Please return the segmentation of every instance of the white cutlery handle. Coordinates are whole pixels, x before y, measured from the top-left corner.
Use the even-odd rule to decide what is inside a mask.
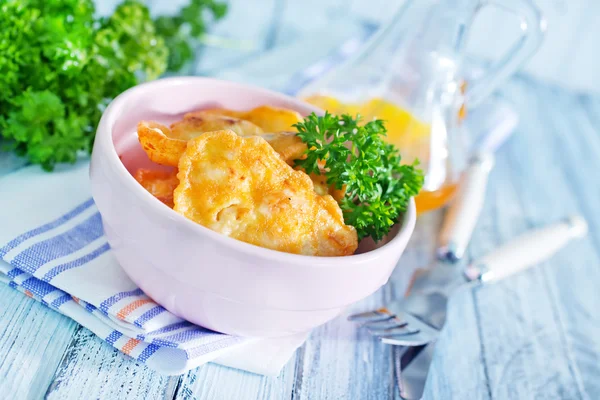
[[[573,216],[560,223],[555,224],[526,233],[512,240],[498,249],[475,261],[465,269],[465,276],[470,280],[479,280],[483,282],[491,282],[499,280],[528,268],[550,257],[572,239],[585,236],[587,232],[587,223],[581,216]]]
[[[488,177],[495,159],[491,153],[480,153],[473,158],[464,172],[459,184],[458,190],[448,209],[440,234],[438,252],[438,258],[451,262],[455,262],[462,258],[470,240],[484,203]]]

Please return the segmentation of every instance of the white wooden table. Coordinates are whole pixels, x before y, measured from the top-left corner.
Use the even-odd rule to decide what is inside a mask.
[[[591,229],[588,238],[570,245],[548,262],[493,286],[463,292],[451,300],[447,324],[437,345],[425,395],[426,399],[600,399],[600,178],[600,98],[577,95],[518,76],[501,93],[512,101],[522,120],[516,133],[497,155],[496,166],[491,176],[487,201],[466,260],[481,254],[531,227],[553,222],[571,213],[580,213],[587,219]],[[0,285],[0,398],[101,399],[369,399],[397,398],[390,348],[378,343],[341,317],[315,330],[305,345],[290,360],[278,378],[268,378],[209,364],[177,377],[164,377],[134,362],[79,325],[6,286]],[[423,215],[405,253],[387,286],[353,307],[348,312],[369,310],[402,295],[410,271],[431,261],[441,212]],[[270,46],[275,46],[289,30],[283,30],[278,34],[264,33],[265,26],[247,28],[261,31],[265,47],[242,54],[226,53],[221,60],[228,64],[252,62]],[[8,154],[0,154],[0,174],[8,174],[21,164]],[[215,55],[226,50],[209,50],[203,55],[210,58],[202,68],[222,72]]]

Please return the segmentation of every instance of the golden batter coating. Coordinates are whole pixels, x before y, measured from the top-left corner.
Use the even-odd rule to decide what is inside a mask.
[[[327,178],[325,174],[319,175],[312,172],[309,176],[313,183],[315,192],[320,195],[324,195],[328,194],[332,196],[336,201],[340,202],[345,194],[345,186],[340,189],[336,189],[334,185],[327,184]]]
[[[239,118],[252,125],[260,127],[263,131],[254,133],[255,135],[263,137],[280,155],[288,164],[293,165],[294,160],[302,157],[307,149],[306,145],[296,135],[296,128],[291,126],[302,121],[301,115],[293,110],[278,108],[270,106],[261,106],[248,111],[238,111],[216,108],[197,111],[185,114],[184,119],[202,118],[200,119],[213,118],[219,116],[225,118]],[[248,133],[242,134],[234,129],[224,126],[213,130],[230,129],[242,136],[250,136]]]
[[[297,136],[295,132],[278,132],[276,133],[264,133],[258,136],[263,137],[280,156],[285,162],[292,166],[294,165],[294,160],[303,158],[308,146]]]
[[[358,245],[357,234],[353,227],[345,225],[341,210],[335,200],[329,195],[321,196],[315,193],[312,182],[304,172],[292,170],[263,138],[255,136],[243,138],[230,131],[218,131],[205,133],[189,141],[186,149],[180,160],[178,177],[180,184],[174,192],[174,210],[212,230],[242,241],[263,247],[296,254],[327,256],[340,256],[353,254]]]
[[[174,204],[173,201],[173,193],[179,182],[177,175],[177,171],[169,171],[153,170],[140,168],[136,172],[134,178],[149,192],[163,203],[172,208]]]
[[[266,132],[273,132],[296,131],[296,127],[291,126],[302,121],[302,116],[297,112],[292,110],[267,106],[260,106],[245,113],[241,118],[245,119],[262,128]]]
[[[224,116],[242,119],[250,122],[260,127],[264,132],[270,132],[297,131],[293,125],[303,120],[301,116],[298,112],[288,109],[280,108],[269,106],[260,106],[247,111],[238,111],[220,108],[200,110],[188,113],[184,115],[184,119],[197,117],[218,116]]]
[[[138,124],[138,139],[151,160],[162,165],[177,166],[179,158],[185,149],[188,140],[192,139],[206,132],[222,130],[230,130],[243,137],[256,135],[264,137],[288,164],[293,165],[294,159],[302,157],[306,149],[306,145],[292,132],[264,133],[261,128],[246,120],[217,114],[215,110],[207,110],[186,114],[183,120],[174,123],[169,127],[150,121],[143,121]]]
[[[137,130],[139,142],[144,150],[152,161],[162,165],[171,166],[177,166],[181,155],[184,152],[187,145],[187,140],[178,139],[171,137],[172,133],[170,128],[156,122],[150,121],[143,121],[138,124]]]
[[[170,137],[187,141],[197,136],[202,133],[206,132],[222,130],[230,130],[241,136],[246,136],[259,135],[263,133],[262,129],[253,123],[246,120],[222,115],[216,115],[203,112],[199,112],[195,115],[186,117],[182,120],[174,123],[170,126],[171,132]]]

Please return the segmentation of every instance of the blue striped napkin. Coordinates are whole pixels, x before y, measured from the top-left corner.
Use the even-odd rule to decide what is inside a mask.
[[[89,163],[81,161],[74,166],[62,168],[49,175],[36,166],[28,167],[0,179],[0,280],[47,306],[73,319],[125,354],[160,372],[167,374],[179,374],[210,361],[266,375],[277,375],[283,366],[305,339],[305,334],[285,338],[256,340],[220,334],[190,323],[172,314],[149,298],[125,274],[113,256],[103,231],[100,215],[90,195],[88,173]]]

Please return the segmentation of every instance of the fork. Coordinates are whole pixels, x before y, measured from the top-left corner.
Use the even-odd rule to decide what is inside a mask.
[[[573,216],[561,222],[525,233],[483,257],[471,263],[463,271],[445,263],[439,263],[415,276],[407,297],[378,310],[351,315],[348,319],[359,323],[367,329],[369,333],[387,344],[405,346],[422,346],[433,341],[438,337],[445,322],[448,298],[458,290],[474,284],[489,284],[526,269],[548,258],[564,246],[572,239],[583,237],[587,232],[587,225],[584,219],[578,216]]]
[[[556,224],[524,234],[498,249],[474,262],[462,271],[445,264],[417,273],[409,290],[409,296],[401,301],[392,303],[389,307],[370,312],[352,315],[349,319],[363,323],[372,335],[376,336],[383,342],[393,345],[393,357],[396,382],[402,399],[418,399],[422,397],[433,355],[436,340],[445,323],[448,297],[456,291],[469,285],[486,284],[497,281],[536,264],[549,257],[573,239],[585,236],[588,226],[582,218],[576,216]]]

